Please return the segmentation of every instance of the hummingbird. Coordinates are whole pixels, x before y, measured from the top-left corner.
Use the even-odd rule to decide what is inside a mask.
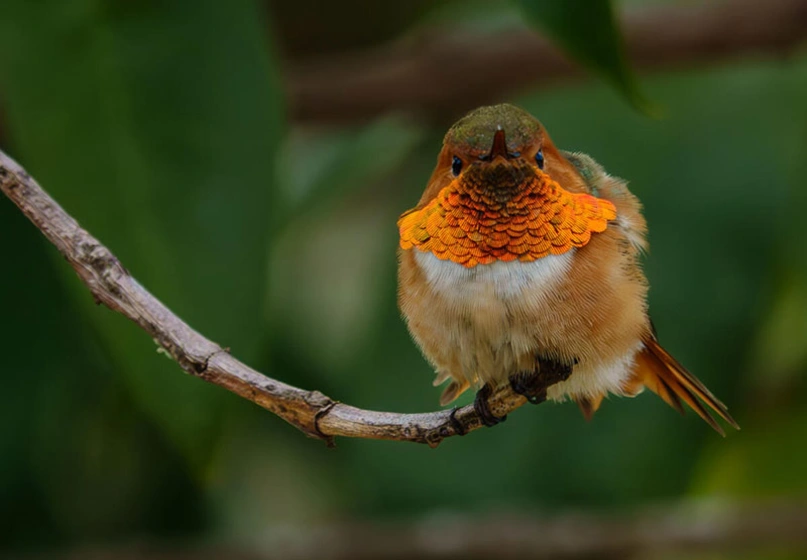
[[[636,396],[647,387],[683,415],[685,403],[722,436],[726,434],[708,409],[738,430],[725,405],[659,343],[647,306],[648,285],[639,260],[647,248],[646,227],[641,204],[621,179],[611,176],[587,154],[558,150],[540,122],[527,112],[508,103],[478,108],[456,122],[447,132],[434,170],[417,205],[399,218],[398,304],[410,333],[436,372],[435,386],[448,382],[439,400],[445,406],[471,387],[478,388],[473,407],[484,425],[492,426],[507,418],[492,415],[488,401],[494,390],[505,383],[532,403],[574,400],[589,421],[607,395]]]

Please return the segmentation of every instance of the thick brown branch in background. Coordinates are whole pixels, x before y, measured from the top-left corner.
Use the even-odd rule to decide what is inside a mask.
[[[17,163],[0,150],[0,188],[63,254],[98,302],[134,321],[163,347],[186,372],[224,388],[273,412],[311,437],[321,438],[330,443],[334,436],[341,436],[418,442],[436,446],[443,438],[458,434],[447,411],[418,414],[401,414],[363,410],[337,402],[316,391],[306,391],[266,377],[237,360],[224,349],[195,331],[140,285],[108,249],[86,231],[51,198]],[[524,397],[512,393],[509,388],[498,391],[491,399],[492,414],[502,416],[525,403]],[[482,425],[471,404],[456,411],[455,417],[463,432],[475,430]]]
[[[113,547],[82,548],[71,554],[56,554],[51,558],[62,560],[172,560],[189,559],[202,560],[224,558],[239,560],[402,560],[406,559],[437,560],[464,559],[539,560],[550,559],[579,560],[671,557],[672,553],[718,552],[744,553],[774,549],[794,554],[807,550],[807,499],[785,502],[727,503],[699,503],[641,510],[631,515],[599,514],[569,514],[543,517],[492,515],[481,518],[450,516],[433,517],[414,524],[399,521],[387,524],[341,523],[328,525],[268,527],[259,539],[260,547],[213,546],[208,542],[197,545],[160,545],[156,543]],[[43,560],[50,555],[32,557]]]
[[[527,30],[509,31],[490,35],[458,34],[450,29],[367,52],[349,53],[300,61],[290,61],[286,73],[293,116],[297,121],[327,121],[340,122],[365,119],[394,110],[406,110],[449,118],[482,104],[498,100],[522,89],[553,84],[558,80],[580,75],[580,71],[543,38]],[[626,13],[622,21],[629,58],[635,67],[645,69],[710,63],[757,53],[781,55],[794,49],[807,39],[807,0],[723,0],[650,7]]]

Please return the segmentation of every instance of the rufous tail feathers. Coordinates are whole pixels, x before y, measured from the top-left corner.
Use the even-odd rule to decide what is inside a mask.
[[[718,433],[725,436],[723,429],[704,406],[704,404],[734,428],[741,429],[728,412],[727,407],[710,392],[703,384],[664,349],[652,334],[644,340],[644,349],[637,355],[633,378],[630,382],[637,390],[643,385],[655,393],[671,406],[682,414],[685,413],[681,400],[691,408]]]
[[[574,400],[578,405],[583,415],[587,421],[591,420],[594,414],[599,408],[606,394],[601,394],[596,397],[575,397]]]

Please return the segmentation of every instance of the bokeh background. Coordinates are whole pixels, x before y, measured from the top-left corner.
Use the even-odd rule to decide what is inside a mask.
[[[94,303],[69,266],[6,198],[0,199],[0,381],[0,555],[64,558],[309,557],[430,557],[544,557],[540,546],[516,550],[503,535],[498,547],[462,552],[463,527],[505,535],[517,529],[538,541],[557,542],[557,519],[580,525],[568,541],[618,533],[658,514],[674,537],[624,548],[638,558],[670,557],[745,558],[807,558],[807,515],[807,184],[807,52],[798,41],[724,53],[698,52],[679,62],[674,41],[688,30],[670,28],[669,61],[646,60],[633,78],[621,63],[605,3],[575,14],[575,3],[450,0],[401,2],[237,1],[5,0],[0,10],[0,143],[86,228],[108,245],[139,281],[192,325],[267,375],[364,408],[406,412],[435,410],[439,391],[396,310],[396,217],[419,199],[448,124],[480,101],[515,101],[541,119],[560,148],[588,152],[613,174],[626,178],[647,209],[651,247],[646,263],[653,318],[665,345],[727,403],[743,429],[721,439],[693,414],[681,418],[654,395],[608,400],[589,424],[573,404],[521,408],[503,426],[446,441],[437,450],[401,443],[341,440],[330,450],[256,406],[181,372],[140,329]],[[356,52],[383,70],[385,53],[408,49],[427,57],[431,42],[458,35],[472,42],[455,58],[434,58],[453,80],[487,84],[439,104],[369,91],[367,104],[341,111],[339,73]],[[523,33],[544,34],[581,71],[498,90],[494,66],[466,70],[467,61]],[[632,2],[614,6],[625,26],[639,26],[658,10],[699,13],[709,2]],[[727,539],[720,528],[735,512],[771,533],[746,545],[742,533]],[[319,71],[319,88],[301,104],[299,81]],[[744,1],[735,0],[725,27],[742,26]],[[403,555],[420,531],[447,532]],[[526,51],[518,63],[532,77],[543,62]],[[676,524],[695,521],[696,537],[674,538]],[[602,555],[585,551],[585,558],[618,557],[603,539]],[[407,88],[423,92],[434,86],[413,76]],[[787,19],[807,36],[807,20]],[[361,555],[380,536],[374,553]]]

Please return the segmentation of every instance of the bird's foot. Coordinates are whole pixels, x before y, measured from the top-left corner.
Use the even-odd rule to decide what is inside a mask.
[[[547,389],[540,374],[536,369],[532,371],[521,372],[511,375],[509,378],[511,389],[516,393],[524,396],[531,404],[539,404],[547,399]]]
[[[466,427],[457,419],[456,414],[460,408],[454,407],[451,412],[449,418],[449,422],[452,427],[457,435],[462,436],[466,435],[467,431]]]
[[[539,357],[537,361],[537,366],[533,371],[520,372],[510,376],[510,386],[515,393],[523,395],[531,404],[539,404],[547,399],[547,389],[554,384],[567,380],[573,371],[573,365],[565,364],[553,360]]]
[[[577,364],[579,360],[575,359],[573,364],[568,364],[555,361],[555,360],[538,357],[538,370],[543,379],[547,387],[567,380],[571,375],[573,371],[573,366]]]
[[[474,409],[483,424],[487,427],[491,427],[503,422],[507,419],[506,415],[502,417],[498,417],[492,414],[488,400],[492,393],[492,387],[486,383],[477,393],[474,402]]]

